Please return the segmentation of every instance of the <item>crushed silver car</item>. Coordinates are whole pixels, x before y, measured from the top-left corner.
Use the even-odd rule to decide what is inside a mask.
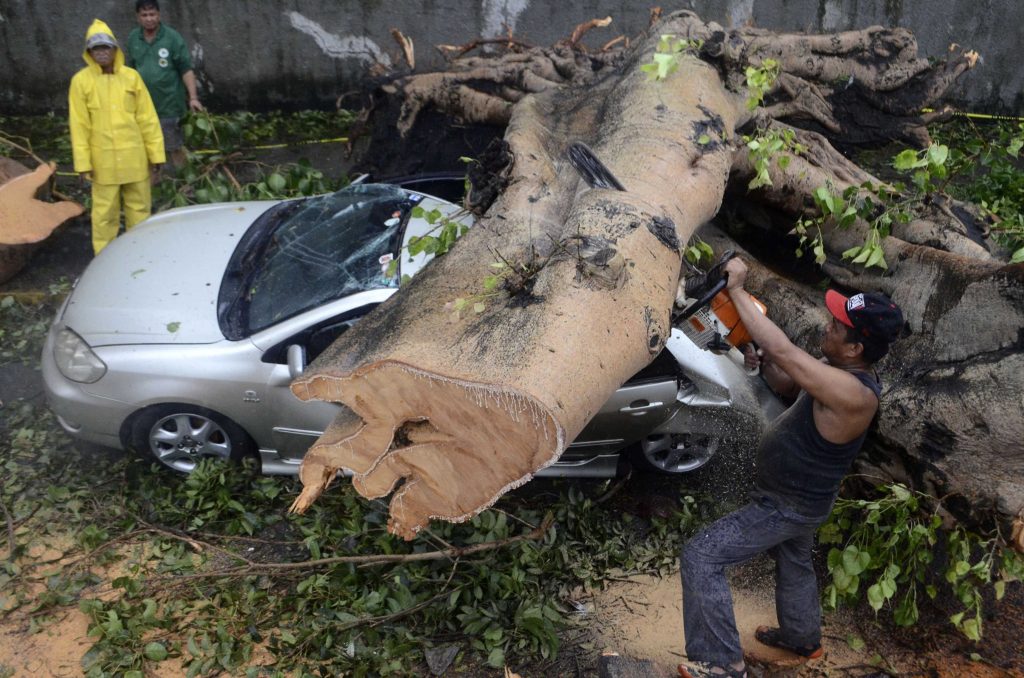
[[[296,400],[287,385],[338,336],[396,291],[403,276],[412,276],[432,259],[427,252],[408,257],[409,242],[434,230],[430,213],[471,226],[470,216],[456,204],[397,184],[356,184],[329,195],[297,200],[231,203],[186,207],[157,214],[113,242],[87,267],[53,322],[41,360],[48,400],[63,428],[74,437],[116,448],[135,449],[171,469],[187,472],[203,457],[256,458],[265,474],[296,474],[304,454],[337,413],[337,404]],[[696,470],[732,441],[753,439],[781,406],[760,380],[748,377],[736,350],[722,356],[698,348],[676,329],[662,354],[613,395],[562,457],[540,475],[607,477],[616,474],[624,450],[635,463],[652,470],[676,473]]]

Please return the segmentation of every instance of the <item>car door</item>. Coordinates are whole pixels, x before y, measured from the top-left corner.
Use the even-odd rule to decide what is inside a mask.
[[[297,463],[340,411],[341,405],[314,400],[302,401],[293,394],[289,387],[293,377],[288,364],[288,351],[290,346],[300,346],[304,354],[303,367],[311,362],[360,318],[375,307],[379,301],[362,299],[368,303],[356,304],[348,303],[340,313],[319,320],[279,340],[264,353],[263,361],[273,366],[267,385],[267,396],[270,402],[267,409],[273,445],[283,463]]]
[[[663,350],[655,360],[616,390],[578,436],[571,446],[571,450],[601,452],[615,450],[643,437],[670,417],[678,407],[677,398],[680,385],[680,376],[676,361],[670,352]]]

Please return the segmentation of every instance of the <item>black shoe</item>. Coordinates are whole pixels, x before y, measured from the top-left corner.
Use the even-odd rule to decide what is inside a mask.
[[[785,650],[809,659],[817,659],[823,656],[824,653],[820,643],[812,646],[796,646],[784,640],[780,628],[761,626],[756,629],[755,634],[755,638],[761,643],[765,645]]]

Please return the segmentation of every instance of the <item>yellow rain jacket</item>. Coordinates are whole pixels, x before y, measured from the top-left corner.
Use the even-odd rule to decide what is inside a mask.
[[[73,76],[69,91],[69,122],[75,172],[92,172],[92,182],[98,184],[126,184],[149,179],[149,164],[161,164],[165,162],[163,138],[158,118],[149,93],[137,71],[125,65],[122,50],[116,49],[112,74],[105,74],[86,49],[82,56],[87,65]],[[96,19],[88,29],[86,39],[96,33],[114,34],[103,21]]]

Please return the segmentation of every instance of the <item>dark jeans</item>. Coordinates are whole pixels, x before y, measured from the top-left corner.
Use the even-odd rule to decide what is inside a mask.
[[[740,662],[743,655],[735,622],[732,598],[724,567],[744,562],[767,550],[776,562],[776,611],[783,638],[796,646],[813,646],[820,643],[821,610],[816,578],[811,559],[815,529],[825,518],[808,518],[777,507],[764,498],[751,503],[704,528],[684,545],[681,554],[681,574],[683,586],[686,653],[690,660],[708,662],[720,666]]]

